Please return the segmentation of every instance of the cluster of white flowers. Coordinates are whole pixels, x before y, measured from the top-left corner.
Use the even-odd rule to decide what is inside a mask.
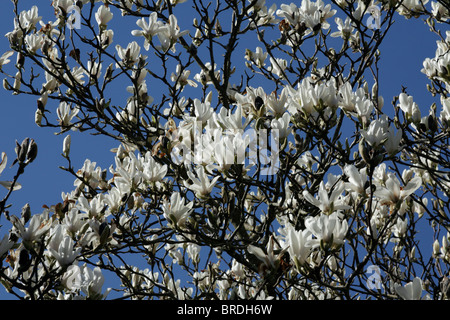
[[[447,86],[447,90],[449,89],[450,77],[450,31],[447,31],[445,41],[441,40],[437,41],[437,46],[436,53],[434,58],[426,58],[423,63],[423,67],[422,72],[427,75],[427,77],[433,80],[438,80],[443,82]]]

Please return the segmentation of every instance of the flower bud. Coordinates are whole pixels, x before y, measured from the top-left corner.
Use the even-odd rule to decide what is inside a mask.
[[[69,157],[71,142],[71,136],[69,135],[67,135],[64,140],[63,143],[63,155],[66,159],[67,158]]]
[[[20,163],[31,163],[36,158],[37,154],[37,145],[34,140],[27,137],[23,141],[20,145],[16,140],[16,146],[15,150],[17,155],[17,161]]]
[[[15,76],[14,85],[13,83],[13,88],[16,92],[17,91],[20,89],[21,85],[21,73],[22,72],[18,71]]]
[[[440,245],[438,240],[436,239],[433,244],[433,253],[434,257],[438,257],[440,252]]]
[[[29,203],[28,203],[22,208],[21,215],[21,216],[24,221],[24,223],[27,223],[31,217],[31,212]]]
[[[37,109],[35,113],[35,123],[39,126],[43,125],[42,124],[43,113],[42,112],[40,109]]]

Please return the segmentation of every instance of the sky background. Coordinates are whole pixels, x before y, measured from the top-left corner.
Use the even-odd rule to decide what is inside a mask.
[[[67,161],[61,156],[63,139],[66,135],[55,135],[56,130],[51,128],[39,128],[34,121],[37,96],[13,95],[1,87],[0,92],[0,152],[5,151],[8,156],[8,166],[0,177],[0,181],[11,179],[16,169],[8,169],[15,157],[14,149],[16,139],[19,143],[26,137],[34,138],[38,146],[38,155],[35,161],[27,167],[25,173],[20,179],[22,189],[14,192],[8,203],[13,203],[11,214],[20,215],[20,208],[28,202],[31,206],[32,213],[41,213],[43,205],[53,205],[61,201],[61,192],[70,192],[73,188],[74,177],[57,167],[67,165]],[[384,110],[392,107],[391,102],[394,96],[399,94],[403,85],[422,109],[422,113],[427,112],[430,105],[438,101],[429,94],[426,88],[427,78],[421,72],[423,59],[434,57],[436,48],[436,37],[423,22],[416,19],[407,20],[397,14],[396,21],[380,49],[381,53],[379,94],[383,96],[385,103]],[[107,168],[114,163],[114,154],[108,150],[119,145],[116,141],[83,133],[70,132],[72,138],[71,153],[72,163],[75,169],[81,168],[85,159],[90,159],[103,168]],[[113,19],[121,23],[123,27],[115,36],[114,41],[125,47],[129,41],[136,40],[142,46],[142,38],[133,37],[129,32],[138,28],[135,24],[136,19],[123,19],[116,11]],[[0,11],[0,32],[5,34],[13,29],[13,6],[11,1],[3,0],[3,5]],[[32,5],[39,5],[39,14],[43,16],[43,21],[53,20],[51,1],[43,1],[19,0],[21,10],[30,9]],[[190,28],[192,23],[192,15],[177,16],[181,30]],[[8,40],[4,36],[0,36],[0,55],[9,49]],[[4,69],[15,73],[13,66],[17,55],[12,55],[10,64]],[[118,87],[118,92],[123,92],[125,97],[129,96],[124,87]],[[54,107],[47,105],[48,110],[56,110],[56,103],[49,100],[49,104],[53,103]],[[333,18],[330,22],[333,31],[338,31]],[[6,189],[0,189],[0,199],[6,194]],[[253,52],[257,43],[248,46]],[[5,223],[4,217],[0,217],[0,225]],[[0,233],[7,232],[6,228],[1,228]],[[0,289],[0,299],[5,291]],[[150,86],[150,91],[159,89]],[[301,1],[294,1],[299,7]],[[190,6],[187,2],[180,6]],[[245,57],[242,52],[242,62]],[[438,112],[441,107],[438,102]]]

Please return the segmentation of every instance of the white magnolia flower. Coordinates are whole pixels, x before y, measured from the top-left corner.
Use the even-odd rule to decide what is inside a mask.
[[[205,64],[205,69],[202,69],[199,74],[198,72],[194,77],[194,81],[195,80],[205,86],[213,83],[213,81],[210,75],[210,74],[212,70],[215,79],[219,80],[220,76],[220,70],[215,71],[217,66],[215,63],[213,68],[211,65],[212,64],[208,62],[206,63]]]
[[[423,288],[422,285],[422,280],[417,277],[413,279],[413,281],[408,283],[404,286],[398,285],[400,284],[395,284],[394,288],[397,294],[404,300],[421,300]]]
[[[40,34],[29,34],[25,36],[25,43],[27,46],[28,51],[32,54],[35,54],[37,50],[41,49],[44,43],[44,39],[42,35]]]
[[[269,70],[280,78],[284,78],[284,71],[287,67],[287,62],[285,59],[279,58],[274,58],[270,57],[271,66]]]
[[[185,204],[185,199],[182,198],[179,192],[174,192],[171,197],[169,201],[164,199],[162,207],[164,215],[167,220],[171,224],[176,225],[181,228],[185,227],[186,220],[192,212],[193,202],[189,202],[188,204]]]
[[[145,50],[149,50],[150,44],[152,40],[152,38],[160,32],[163,26],[163,23],[157,19],[157,12],[152,12],[149,17],[148,22],[148,24],[144,17],[142,18],[135,23],[143,30],[134,30],[130,33],[135,36],[143,36],[145,39],[144,46]]]
[[[290,126],[290,122],[291,116],[287,111],[283,116],[278,119],[272,119],[271,124],[272,129],[278,130],[278,137],[280,141],[284,141],[291,133],[294,127]]]
[[[249,61],[255,64],[258,68],[262,68],[265,64],[265,59],[267,58],[268,54],[268,52],[263,52],[262,48],[261,47],[257,47],[254,53],[251,50],[247,49],[245,54],[245,58]]]
[[[311,235],[310,231],[306,230],[295,230],[294,226],[289,226],[288,231],[286,237],[288,248],[288,252],[291,259],[294,263],[298,271],[304,265],[311,252],[312,248],[310,245]]]
[[[73,262],[79,255],[82,249],[83,248],[79,247],[74,250],[74,245],[73,241],[69,236],[65,236],[61,242],[60,242],[57,250],[52,249],[54,248],[49,248],[49,250],[53,257],[57,260],[59,265],[62,267],[67,266],[73,263]]]
[[[197,87],[197,83],[195,81],[188,79],[190,74],[190,70],[185,69],[181,71],[181,65],[177,65],[176,70],[176,72],[171,74],[171,81],[176,83],[176,89],[182,89],[187,85],[191,86],[192,87]]]
[[[7,154],[4,152],[1,153],[0,170],[0,174],[2,173],[6,166],[7,162]],[[10,181],[0,181],[0,185],[8,189],[12,186],[12,182]],[[17,182],[14,184],[13,191],[21,189],[21,185]]]
[[[19,19],[21,27],[27,30],[29,30],[33,29],[36,25],[42,18],[43,17],[38,15],[38,8],[37,6],[33,6],[30,10],[20,12]]]
[[[408,121],[412,121],[414,124],[418,124],[420,122],[421,118],[421,113],[419,108],[417,104],[413,101],[413,97],[409,96],[402,92],[399,96],[399,103],[398,105],[405,114]]]
[[[368,178],[367,173],[367,168],[363,168],[359,170],[353,165],[348,165],[344,168],[344,172],[348,178],[348,182],[345,185],[346,190],[350,190],[357,194],[358,195],[365,195],[366,191]]]
[[[444,98],[442,95],[441,99],[442,109],[440,115],[440,120],[444,123],[448,124],[449,128],[450,126],[450,98]]]
[[[406,18],[410,18],[412,17],[412,13],[417,12],[421,12],[426,9],[424,7],[428,2],[428,0],[403,0],[399,6],[397,10],[399,14],[405,16]]]
[[[269,95],[266,96],[266,99],[265,103],[267,107],[268,112],[272,114],[275,118],[279,118],[285,114],[287,110],[287,106],[288,92],[286,88],[283,88],[280,95],[279,96],[274,92]]]
[[[388,138],[388,124],[387,117],[380,117],[380,118],[372,121],[367,129],[360,132],[365,141],[371,146],[375,148],[382,145]]]
[[[140,47],[135,40],[134,42],[129,43],[126,48],[124,48],[118,44],[117,46],[116,44],[116,50],[118,54],[119,58],[123,61],[122,62],[118,64],[124,67],[129,67],[136,63],[138,60],[140,56]]]
[[[102,289],[105,279],[99,267],[95,267],[93,270],[88,267],[85,264],[81,266],[73,265],[69,266],[67,270],[63,276],[63,283],[69,290],[73,291],[77,291],[81,290],[88,298],[95,299],[104,299],[108,294],[110,290],[109,288],[102,294]]]
[[[384,146],[388,154],[389,155],[394,156],[400,151],[401,145],[401,141],[403,136],[403,132],[402,129],[397,130],[397,132],[395,132],[393,126],[391,126],[388,131],[387,139],[384,144]]]
[[[221,108],[218,114],[214,113],[215,118],[225,129],[235,131],[243,131],[247,126],[250,122],[250,119],[245,118],[244,115],[243,109],[241,104],[238,104],[237,108],[235,109],[234,113],[230,110],[224,107]]]
[[[58,110],[57,108],[58,121],[62,127],[66,127],[71,125],[72,123],[72,119],[77,115],[79,111],[79,110],[78,106],[72,109],[69,104],[63,101],[59,105]]]
[[[186,181],[184,183],[187,188],[195,192],[196,196],[201,199],[207,199],[210,195],[216,183],[220,176],[216,176],[210,181],[207,175],[204,167],[200,165],[195,169],[197,176],[197,178],[192,171],[187,171],[188,176],[192,183],[192,185]]]
[[[194,115],[195,113],[195,120],[203,123],[203,124],[207,122],[212,116],[214,114],[214,110],[211,106],[212,91],[207,96],[204,103],[200,100],[196,98],[193,101]]]
[[[52,1],[52,6],[57,10],[63,10],[66,14],[71,7],[74,5],[74,1],[72,0],[56,0]]]
[[[450,16],[449,11],[448,9],[439,2],[437,1],[433,1],[431,2],[432,12],[433,16],[437,19],[438,22],[447,21]]]
[[[320,246],[320,247],[325,248],[338,248],[343,245],[348,228],[347,220],[339,218],[338,214],[339,213],[335,212],[329,215],[321,214],[317,216],[313,217],[308,217],[305,221],[305,225],[306,229],[310,231],[315,238],[311,240],[311,244],[313,248]]]
[[[377,186],[375,193],[374,192],[375,196],[379,198],[380,204],[385,205],[389,205],[393,209],[398,206],[400,206],[405,199],[416,191],[420,187],[422,183],[422,179],[418,176],[413,178],[408,182],[406,186],[402,187],[400,185],[400,181],[393,174],[389,174],[384,186],[382,185]]]
[[[71,137],[72,136],[68,135],[64,138],[63,143],[63,156],[67,158],[69,157],[70,151],[71,141]]]
[[[10,216],[15,229],[17,229],[20,237],[25,241],[32,241],[39,240],[42,236],[48,232],[51,226],[52,222],[50,219],[46,219],[43,215],[33,215],[30,220],[26,228],[23,221],[15,216]]]
[[[142,174],[144,179],[149,182],[154,182],[161,181],[166,175],[168,170],[168,166],[167,165],[163,165],[157,162],[153,157],[151,151],[147,152],[143,158],[139,158],[140,161],[142,166]]]
[[[64,216],[62,223],[64,226],[69,235],[74,235],[83,228],[83,227],[87,222],[86,223],[87,218],[87,214],[83,213],[80,213],[78,209],[77,208],[73,208],[67,212]]]
[[[354,28],[353,28],[351,20],[348,16],[345,21],[344,23],[340,17],[336,17],[335,20],[336,23],[339,31],[331,33],[332,38],[333,37],[340,37],[344,39],[344,40],[348,40],[349,39]]]
[[[10,51],[8,51],[2,54],[2,56],[0,58],[0,70],[2,66],[9,63],[10,61],[9,57],[11,57],[14,53],[14,51],[12,50]]]
[[[99,34],[96,37],[99,43],[103,49],[105,49],[113,42],[114,32],[114,31],[109,29],[103,31]]]
[[[95,18],[97,22],[97,23],[101,29],[105,29],[109,21],[113,18],[113,14],[110,10],[110,8],[105,6],[106,5],[101,5],[95,14]]]
[[[180,32],[180,29],[176,18],[172,13],[169,17],[169,22],[161,28],[157,34],[159,40],[161,44],[160,49],[166,53],[169,49],[173,52],[175,52],[175,44],[179,38],[189,33],[188,29]]]
[[[326,214],[330,214],[338,210],[342,210],[349,209],[351,206],[346,205],[341,197],[344,187],[343,183],[338,184],[333,190],[329,196],[328,191],[323,181],[320,184],[317,197],[312,196],[306,189],[303,193],[303,195],[307,201],[320,209],[322,213]]]

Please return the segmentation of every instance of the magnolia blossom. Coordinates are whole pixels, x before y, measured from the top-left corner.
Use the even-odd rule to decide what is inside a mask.
[[[64,157],[68,158],[70,153],[71,140],[71,136],[69,135],[68,135],[64,138],[63,143],[63,153]]]
[[[321,214],[317,216],[313,217],[308,217],[305,221],[305,225],[306,229],[310,231],[315,238],[311,241],[312,248],[320,246],[322,248],[338,248],[343,245],[348,229],[348,225],[346,220],[340,218],[337,212],[335,212],[329,215]]]
[[[277,75],[280,78],[285,78],[284,71],[287,67],[287,62],[285,59],[279,58],[274,58],[270,57],[270,59],[269,59],[271,63],[270,70],[273,74]]]
[[[413,101],[413,97],[409,96],[402,92],[399,96],[399,103],[398,105],[403,112],[405,113],[407,120],[411,121],[415,124],[419,123],[421,118],[421,115],[420,110],[417,104]]]
[[[404,300],[421,300],[423,288],[422,284],[422,280],[417,277],[413,279],[413,281],[408,283],[404,286],[397,284],[394,285],[395,292]]]
[[[349,179],[347,183],[345,183],[345,188],[348,190],[352,190],[358,197],[359,195],[363,196],[365,195],[367,187],[368,176],[367,175],[367,168],[363,168],[359,170],[353,165],[348,165],[344,167],[344,172]]]
[[[291,259],[294,263],[298,271],[305,264],[308,257],[312,250],[311,243],[311,234],[309,230],[295,230],[295,227],[289,226],[286,238],[288,247],[288,252]]]
[[[138,162],[139,160],[139,165],[142,169],[142,175],[144,179],[148,182],[154,182],[161,181],[166,175],[168,171],[168,165],[163,165],[157,162],[153,157],[150,151],[145,154],[145,157],[139,157]]]
[[[79,110],[78,106],[72,109],[69,104],[65,102],[61,102],[57,110],[58,120],[62,128],[63,127],[67,127],[71,125],[72,123],[72,119],[77,115],[79,111]]]
[[[350,208],[349,206],[345,204],[341,196],[344,189],[344,184],[338,184],[329,196],[328,191],[323,181],[320,184],[317,197],[312,196],[306,189],[303,193],[303,195],[307,201],[320,209],[322,213],[326,214],[330,214],[337,210],[344,210]]]
[[[299,112],[306,118],[318,119],[320,116],[326,120],[328,120],[338,105],[338,97],[336,87],[334,81],[314,83],[313,78],[307,78],[300,83],[296,89],[289,87],[289,97],[288,102],[290,103],[289,112],[293,115]]]
[[[44,43],[44,39],[42,35],[38,34],[29,34],[25,36],[25,43],[27,46],[28,51],[32,54],[34,54],[38,51],[37,50],[41,49]]]
[[[447,98],[441,97],[442,110],[440,114],[440,120],[444,123],[446,123],[450,128],[450,98]]]
[[[81,290],[88,298],[95,299],[105,299],[111,289],[107,289],[103,294],[102,289],[105,279],[99,267],[95,267],[94,269],[91,269],[85,265],[80,266],[76,265],[71,265],[64,274],[63,279],[63,283],[69,290],[73,291],[77,291]]]
[[[52,222],[50,219],[48,219],[42,215],[36,215],[38,214],[32,216],[26,228],[24,221],[14,216],[11,217],[14,226],[21,238],[25,241],[32,241],[39,240],[42,236],[48,232],[51,226]]]
[[[340,17],[336,17],[335,20],[336,23],[339,31],[331,33],[332,38],[333,37],[340,37],[344,39],[344,40],[348,40],[349,39],[354,28],[353,27],[351,21],[351,19],[347,17],[344,23]]]
[[[366,130],[361,130],[361,134],[365,141],[371,146],[375,148],[381,146],[388,138],[388,124],[387,117],[380,117],[380,118],[372,121],[369,126]]]
[[[191,171],[187,171],[187,174],[192,183],[186,182],[185,180],[184,184],[187,188],[195,192],[196,196],[201,199],[207,199],[210,195],[216,183],[220,176],[216,176],[210,181],[203,166],[198,166],[195,170],[197,177]]]
[[[6,236],[5,234],[0,242],[0,259],[6,253],[13,247],[15,243],[9,239],[9,237],[6,233]]]
[[[193,78],[204,86],[214,83],[213,82],[211,75],[211,71],[212,72],[215,79],[218,80],[220,77],[220,70],[216,70],[217,65],[212,66],[211,63],[207,62],[206,64],[205,62],[205,69],[203,69],[198,73]]]
[[[83,248],[79,247],[74,250],[74,245],[73,241],[69,236],[65,236],[63,240],[60,243],[57,250],[50,248],[49,249],[52,255],[58,262],[61,267],[69,265],[78,257],[82,249]]]
[[[10,50],[12,51],[8,51],[2,54],[2,56],[0,58],[0,70],[2,66],[9,63],[10,61],[9,57],[11,57],[14,53],[14,51]]]
[[[188,79],[190,74],[190,70],[185,69],[183,70],[181,69],[181,65],[177,65],[176,70],[176,72],[171,74],[171,81],[175,82],[177,84],[176,87],[178,89],[182,89],[187,85],[191,86],[192,87],[197,87],[197,83],[195,81]]]
[[[416,191],[420,187],[422,183],[422,179],[417,176],[413,178],[403,187],[400,186],[400,181],[393,174],[389,174],[384,186],[381,185],[376,187],[375,195],[379,198],[382,205],[389,205],[392,209],[397,208],[405,199]]]
[[[179,192],[175,192],[170,196],[170,201],[164,200],[162,207],[163,209],[164,215],[171,225],[176,225],[182,229],[185,225],[186,221],[192,211],[193,206],[193,202],[189,202],[188,204],[185,204],[185,199],[182,198]]]
[[[7,163],[7,154],[4,152],[1,153],[0,170],[0,176],[1,174],[5,168]],[[10,189],[13,183],[12,181],[0,181],[0,185],[8,189]],[[14,184],[13,191],[21,189],[21,185],[17,182]]]
[[[180,31],[176,17],[172,13],[169,17],[168,23],[163,26],[157,34],[159,40],[161,44],[160,49],[166,53],[169,49],[173,52],[175,52],[175,44],[178,40],[178,38],[182,37],[190,32],[188,30]]]
[[[143,36],[145,39],[144,46],[145,50],[149,50],[152,38],[156,35],[161,31],[163,27],[163,23],[160,21],[158,21],[157,12],[152,12],[149,17],[148,24],[144,17],[140,19],[135,23],[143,30],[134,30],[130,33],[135,36]]]
[[[97,22],[97,23],[101,29],[105,29],[107,24],[113,17],[113,13],[111,13],[110,8],[104,5],[101,5],[95,14],[95,18]]]
[[[257,67],[262,68],[265,64],[265,62],[264,62],[268,55],[268,53],[267,52],[263,52],[261,47],[257,47],[254,53],[251,50],[247,49],[245,54],[245,58],[255,64]]]
[[[129,67],[136,63],[138,60],[140,56],[140,46],[136,43],[138,42],[134,41],[128,44],[126,48],[124,48],[118,44],[117,46],[116,44],[116,50],[120,59],[123,61],[116,66],[120,67],[119,66],[125,67]]]

